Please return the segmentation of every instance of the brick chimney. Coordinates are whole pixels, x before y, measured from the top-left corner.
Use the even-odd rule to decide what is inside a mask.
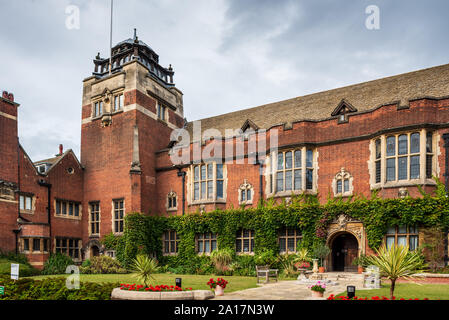
[[[63,145],[61,144],[59,144],[59,152],[58,156],[61,156],[63,153]]]

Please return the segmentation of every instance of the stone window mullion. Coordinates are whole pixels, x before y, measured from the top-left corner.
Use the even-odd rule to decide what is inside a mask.
[[[420,183],[425,183],[426,177],[426,158],[427,150],[426,145],[427,133],[425,129],[422,129],[420,132],[420,170],[419,177]]]
[[[306,180],[307,168],[306,163],[307,151],[306,147],[302,147],[301,150],[301,156],[302,166],[301,170],[302,184],[302,189],[303,191],[306,190]]]

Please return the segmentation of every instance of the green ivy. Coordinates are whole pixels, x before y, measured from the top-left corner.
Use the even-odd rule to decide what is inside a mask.
[[[133,213],[126,215],[124,236],[116,243],[117,257],[126,268],[137,253],[155,254],[161,264],[173,269],[191,273],[196,273],[207,269],[208,257],[199,257],[195,251],[195,234],[209,232],[217,233],[217,244],[220,249],[228,248],[234,250],[236,233],[240,228],[254,230],[255,236],[255,255],[270,253],[277,256],[279,250],[277,242],[277,230],[283,227],[298,227],[302,232],[303,238],[300,246],[311,250],[316,244],[325,243],[327,236],[327,227],[340,213],[362,222],[365,228],[369,247],[374,249],[379,247],[389,226],[404,224],[416,224],[422,227],[449,227],[449,201],[439,181],[434,195],[423,194],[421,198],[387,199],[379,198],[375,191],[369,199],[359,195],[346,199],[336,198],[330,199],[324,204],[320,204],[317,196],[293,196],[291,204],[282,203],[276,206],[272,200],[251,209],[235,208],[224,210],[217,210],[202,214],[198,213],[181,216],[160,217]],[[179,236],[178,255],[171,257],[164,257],[162,253],[162,234],[169,230],[175,230]]]

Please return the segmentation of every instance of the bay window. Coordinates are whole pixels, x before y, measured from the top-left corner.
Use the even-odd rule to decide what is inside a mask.
[[[427,179],[431,179],[434,171],[434,143],[433,132],[424,130],[402,133],[385,135],[375,139],[372,143],[373,145],[371,175],[372,179],[371,184],[372,187],[378,187],[393,186],[397,184],[412,183],[425,183]]]

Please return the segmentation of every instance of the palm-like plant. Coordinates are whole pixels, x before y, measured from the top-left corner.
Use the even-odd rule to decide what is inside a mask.
[[[157,272],[159,268],[157,261],[147,256],[147,255],[140,254],[136,256],[133,262],[132,268],[133,272],[133,276],[136,278],[146,286],[148,286],[151,278],[153,278],[152,274]]]
[[[296,254],[295,262],[309,262],[311,260],[309,254],[309,252],[307,248],[300,248]]]
[[[223,250],[215,250],[211,253],[210,258],[211,256],[211,260],[215,267],[218,271],[222,272],[227,268],[229,264],[231,264],[233,257],[233,253],[231,250],[225,249],[221,249]]]
[[[412,279],[418,276],[416,275],[422,272],[425,267],[420,256],[419,252],[409,251],[408,246],[391,246],[388,250],[385,245],[376,251],[376,255],[368,256],[366,258],[367,262],[378,267],[382,275],[386,276],[391,281],[390,294],[390,299],[393,299],[396,280],[399,278]]]
[[[299,261],[297,255],[295,254],[284,254],[279,256],[277,261],[282,271],[286,277],[291,277],[295,275],[296,273],[295,266],[295,262]]]

